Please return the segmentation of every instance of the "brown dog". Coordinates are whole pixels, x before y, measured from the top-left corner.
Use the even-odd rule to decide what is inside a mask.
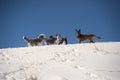
[[[93,37],[100,39],[102,38],[93,34],[81,34],[80,28],[78,31],[76,28],[75,32],[76,30],[76,36],[78,40],[79,43],[83,42],[81,41],[89,40],[90,43],[94,43],[93,39],[95,38]]]

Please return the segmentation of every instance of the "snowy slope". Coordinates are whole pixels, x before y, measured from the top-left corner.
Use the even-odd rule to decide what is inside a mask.
[[[96,44],[90,43],[77,44],[61,45],[52,45],[48,46],[32,47],[14,48],[0,49],[0,80],[120,80],[120,42],[109,42],[105,43],[94,43]]]

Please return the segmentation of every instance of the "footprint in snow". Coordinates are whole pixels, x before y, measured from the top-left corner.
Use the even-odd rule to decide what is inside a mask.
[[[98,79],[98,75],[94,74],[95,73],[89,72],[85,72],[85,74],[92,78],[96,79],[97,77]],[[85,68],[78,65],[74,66],[74,68],[81,70],[85,70],[86,71],[86,69]]]
[[[94,79],[98,78],[98,75],[95,74],[91,72],[86,72],[85,74],[91,77],[92,78],[96,78]]]
[[[85,69],[84,68],[80,66],[76,65],[75,67],[74,65],[74,68],[81,70]]]
[[[0,80],[6,80],[6,75],[5,75],[2,73],[0,73]]]

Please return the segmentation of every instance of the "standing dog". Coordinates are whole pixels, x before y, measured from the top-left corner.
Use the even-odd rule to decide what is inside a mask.
[[[62,38],[62,39],[59,44],[60,45],[67,45],[68,41],[67,43],[67,38]]]
[[[33,39],[29,39],[25,36],[23,36],[23,40],[28,43],[26,44],[29,46],[40,46],[43,41],[45,41],[45,37],[46,39],[45,34],[40,34],[37,38]]]
[[[50,36],[48,40],[47,38],[46,41],[47,45],[56,44],[58,45],[60,42],[61,35],[60,34],[56,34],[56,37]]]
[[[89,40],[90,43],[94,43],[93,39],[95,38],[93,37],[100,39],[102,38],[93,34],[81,34],[80,28],[78,31],[76,28],[75,32],[76,30],[76,36],[78,40],[79,43],[83,42],[81,41]]]

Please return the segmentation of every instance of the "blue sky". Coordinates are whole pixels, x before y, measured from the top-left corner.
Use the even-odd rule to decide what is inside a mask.
[[[68,42],[69,44],[73,44],[77,43],[77,40],[75,34],[75,29],[81,29],[82,33],[92,33],[100,36],[103,38],[100,40],[98,40],[99,42],[120,41],[120,0],[0,0],[0,48],[18,47],[22,47],[27,46],[25,42],[23,41],[22,36],[25,35],[30,38],[34,38],[38,36],[39,34],[44,33],[48,37],[51,35],[56,35],[54,34],[59,33],[63,36],[61,37],[66,37],[68,38]]]

